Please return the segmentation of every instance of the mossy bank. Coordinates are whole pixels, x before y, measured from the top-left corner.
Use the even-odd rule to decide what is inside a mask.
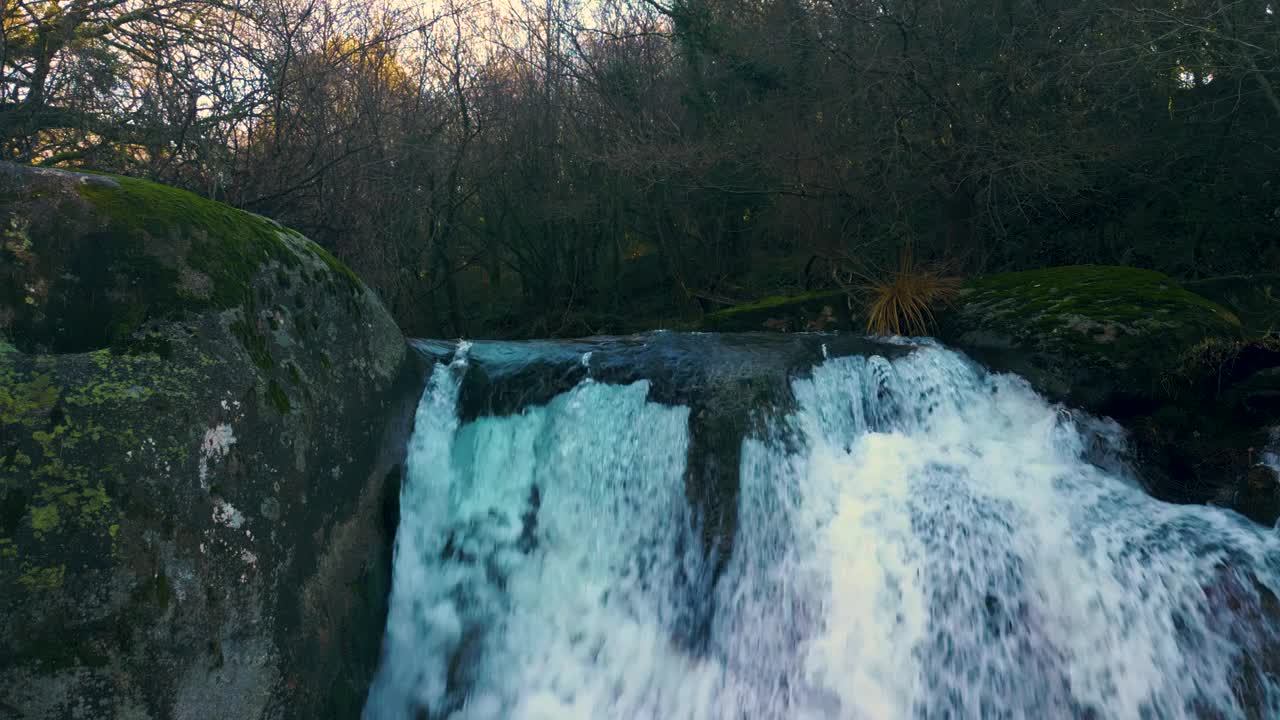
[[[0,708],[24,718],[269,718],[355,717],[376,662],[385,604],[400,459],[420,369],[379,301],[352,273],[309,240],[270,221],[181,191],[133,179],[69,173],[0,164],[0,579]]]
[[[1101,266],[1073,266],[981,276],[968,281],[954,307],[943,313],[938,336],[994,367],[1019,372],[1044,393],[1077,406],[1113,415],[1130,415],[1131,408],[1155,403],[1177,390],[1178,374],[1194,347],[1208,339],[1236,340],[1245,337],[1239,318],[1227,308],[1187,290],[1162,273],[1136,268]]]
[[[1280,313],[1276,276],[1220,278],[1183,285],[1158,272],[1130,267],[1068,266],[968,278],[955,301],[938,309],[937,337],[997,371],[1017,372],[1050,399],[1121,420],[1130,431],[1135,458],[1151,492],[1164,499],[1225,504],[1261,522],[1273,523],[1280,514],[1280,483],[1262,461],[1280,423],[1280,341],[1274,333]],[[815,327],[811,320],[821,307],[840,307],[839,292],[769,299],[707,315],[705,329],[794,330],[865,326],[855,310],[849,321]]]
[[[1269,525],[1280,515],[1280,487],[1275,472],[1263,464],[1280,419],[1275,368],[1280,365],[1280,342],[1271,333],[1271,319],[1280,315],[1280,305],[1269,292],[1275,278],[1233,278],[1181,284],[1158,272],[1128,267],[1071,266],[971,278],[957,303],[942,315],[938,336],[995,369],[1018,372],[1050,398],[1118,419],[1128,428],[1135,462],[1151,493],[1164,499],[1181,502],[1209,502],[1229,507]]]

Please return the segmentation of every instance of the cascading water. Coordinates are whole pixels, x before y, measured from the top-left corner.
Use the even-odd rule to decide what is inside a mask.
[[[794,403],[742,440],[736,531],[729,560],[719,564],[704,543],[685,485],[690,438],[689,410],[652,402],[648,383],[608,384],[587,379],[543,406],[460,424],[457,406],[467,349],[436,367],[420,406],[404,485],[383,665],[366,707],[366,718],[546,719],[601,718],[976,718],[981,717],[1280,718],[1280,535],[1217,508],[1166,505],[1147,496],[1116,463],[1099,461],[1095,440],[1106,425],[1049,405],[1016,377],[989,374],[955,353],[926,344],[893,361],[878,356],[830,358],[790,384]]]

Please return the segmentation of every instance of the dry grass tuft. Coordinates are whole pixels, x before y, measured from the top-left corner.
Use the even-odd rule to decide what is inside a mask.
[[[927,335],[935,322],[934,308],[955,299],[961,285],[959,278],[946,276],[937,271],[916,267],[911,260],[910,252],[905,252],[901,260],[899,271],[890,274],[889,280],[873,284],[868,288],[871,298],[868,310],[867,331],[872,334],[912,336]]]

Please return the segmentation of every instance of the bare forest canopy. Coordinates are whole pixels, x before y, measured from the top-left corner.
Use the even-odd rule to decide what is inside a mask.
[[[894,269],[901,254],[964,273],[1088,262],[1152,267],[1182,278],[1280,269],[1280,11],[1273,0],[533,0],[443,0],[418,7],[381,0],[4,0],[0,141],[9,160],[151,177],[277,219],[332,249],[378,290],[406,331],[424,336],[582,334],[680,321],[731,302],[831,285],[832,267]]]

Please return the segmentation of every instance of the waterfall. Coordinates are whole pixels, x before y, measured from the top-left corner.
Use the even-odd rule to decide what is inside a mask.
[[[792,404],[766,413],[759,428],[741,439],[736,532],[725,563],[701,541],[700,510],[687,500],[685,464],[693,425],[688,407],[655,403],[647,380],[614,385],[587,378],[549,402],[506,416],[458,420],[459,389],[468,364],[466,349],[437,365],[420,405],[407,465],[383,663],[366,707],[366,718],[545,719],[1064,717],[1091,718],[1280,718],[1280,535],[1220,508],[1168,505],[1148,497],[1117,457],[1118,427],[1047,403],[1017,377],[990,374],[958,354],[928,343],[892,360],[877,355],[832,357],[791,380]]]

